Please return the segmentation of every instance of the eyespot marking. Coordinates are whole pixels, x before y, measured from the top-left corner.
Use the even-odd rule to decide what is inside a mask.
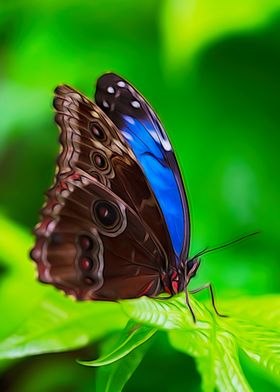
[[[100,140],[104,140],[105,136],[103,131],[100,126],[97,125],[93,123],[91,123],[89,127],[90,130],[92,134],[96,139]]]
[[[93,262],[92,259],[91,259],[87,257],[82,257],[80,261],[80,265],[82,270],[85,271],[89,271],[91,270],[93,266]]]
[[[92,250],[93,248],[93,242],[91,238],[89,236],[85,235],[81,235],[79,238],[79,244],[81,248],[85,251]]]
[[[94,205],[93,211],[96,218],[99,223],[103,226],[107,228],[109,228],[113,226],[118,222],[120,218],[118,210],[116,206],[106,201],[97,201]]]
[[[95,154],[93,159],[95,164],[98,168],[103,169],[107,166],[106,161],[106,159],[100,154]]]

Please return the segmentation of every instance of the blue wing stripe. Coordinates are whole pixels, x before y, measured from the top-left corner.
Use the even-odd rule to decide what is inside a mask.
[[[164,154],[157,134],[154,129],[154,125],[145,120],[140,121],[127,115],[122,115],[126,125],[121,130],[126,140],[132,149],[150,183],[165,218],[172,242],[175,253],[179,256],[182,250],[184,239],[184,222],[183,207],[181,197],[175,175],[170,167],[164,164],[165,160]]]

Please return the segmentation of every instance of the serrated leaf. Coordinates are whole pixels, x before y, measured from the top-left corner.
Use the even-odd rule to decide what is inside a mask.
[[[237,353],[237,349],[235,341],[232,335],[227,332],[215,328],[215,323],[212,329],[202,331],[198,329],[188,333],[181,331],[170,331],[169,334],[170,341],[173,347],[192,356],[196,359],[197,365],[202,378],[202,390],[206,392],[214,391],[216,387],[221,391],[242,391],[246,392],[251,391],[240,365]]]
[[[266,296],[253,298],[244,297],[239,301],[229,301],[225,302],[225,307],[236,317],[232,317],[232,323],[227,326],[236,339],[239,346],[248,356],[252,361],[257,363],[260,367],[268,373],[276,385],[280,387],[280,298],[278,295],[268,295]]]
[[[248,356],[251,360],[255,362],[265,370],[273,378],[275,383],[280,387],[280,341],[279,330],[270,330],[266,328],[258,326],[252,326],[252,324],[248,324],[242,326],[236,335],[236,340],[241,348]]]
[[[78,363],[88,366],[101,366],[110,364],[119,360],[127,355],[136,348],[144,343],[149,339],[156,333],[157,329],[149,326],[138,324],[133,321],[129,321],[120,338],[116,343],[116,347],[108,354],[97,359],[92,361],[85,361],[79,360]]]
[[[152,339],[150,339],[135,349],[127,355],[120,360],[107,366],[99,367],[97,371],[96,384],[96,392],[118,392],[122,391],[124,386],[131,377],[141,362],[149,347]]]
[[[186,306],[183,294],[168,300],[162,300],[146,298],[141,298],[136,300],[122,301],[122,306],[129,316],[138,321],[169,331],[170,342],[178,350],[182,351],[195,358],[203,381],[203,390],[209,392],[216,389],[231,391],[250,391],[251,389],[243,373],[238,356],[238,350],[242,350],[268,372],[275,379],[275,383],[279,385],[280,344],[279,321],[280,296],[267,296],[267,298],[249,299],[243,298],[233,301],[225,301],[219,306],[231,317],[225,318],[217,317],[215,313],[191,297],[191,303],[197,318],[197,323],[193,323],[190,313]]]
[[[154,299],[146,297],[142,297],[137,299],[120,301],[123,309],[128,315],[130,317],[139,322],[144,323],[167,330],[170,329],[193,329],[202,323],[206,325],[203,326],[206,327],[209,321],[210,315],[200,303],[191,298],[190,301],[197,318],[197,322],[195,325],[191,314],[185,302],[183,295],[173,297],[170,301],[163,298],[159,299]]]

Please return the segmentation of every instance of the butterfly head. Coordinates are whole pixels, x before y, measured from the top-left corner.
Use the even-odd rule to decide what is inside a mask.
[[[194,257],[181,263],[178,268],[174,270],[172,269],[169,274],[165,274],[162,276],[162,280],[164,291],[168,293],[173,295],[181,292],[185,290],[190,280],[195,276],[200,264],[200,260],[196,255]]]
[[[190,280],[191,279],[195,276],[198,269],[200,265],[200,261],[199,257],[195,256],[194,257],[186,261],[184,265],[185,273],[185,285],[186,287]]]
[[[176,294],[185,290],[189,283],[192,278],[195,277],[197,271],[200,265],[200,259],[198,256],[194,256],[193,258],[185,260],[179,265],[178,269],[172,273],[170,277],[170,281],[173,293]]]

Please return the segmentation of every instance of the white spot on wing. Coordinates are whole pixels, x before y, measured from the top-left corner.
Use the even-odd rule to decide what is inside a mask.
[[[171,151],[172,149],[172,147],[169,141],[170,140],[164,139],[161,138],[162,145],[165,150],[167,151]]]
[[[140,104],[139,101],[134,100],[134,101],[131,102],[131,105],[135,108],[140,108]]]
[[[115,93],[115,89],[111,86],[108,86],[107,91],[109,94],[114,94]]]
[[[124,81],[120,81],[116,84],[120,87],[125,87],[125,82]]]
[[[154,130],[149,130],[149,132],[150,134],[157,143],[161,144],[165,151],[171,151],[172,149],[172,147],[168,139],[164,139],[159,132],[157,132]]]
[[[154,130],[149,130],[149,132],[153,139],[159,144],[160,144],[160,140],[158,135],[156,131]]]
[[[102,103],[105,108],[109,108],[109,103],[106,101],[104,99]]]
[[[125,131],[122,131],[122,133],[124,137],[126,140],[133,141],[133,139],[132,135]]]

